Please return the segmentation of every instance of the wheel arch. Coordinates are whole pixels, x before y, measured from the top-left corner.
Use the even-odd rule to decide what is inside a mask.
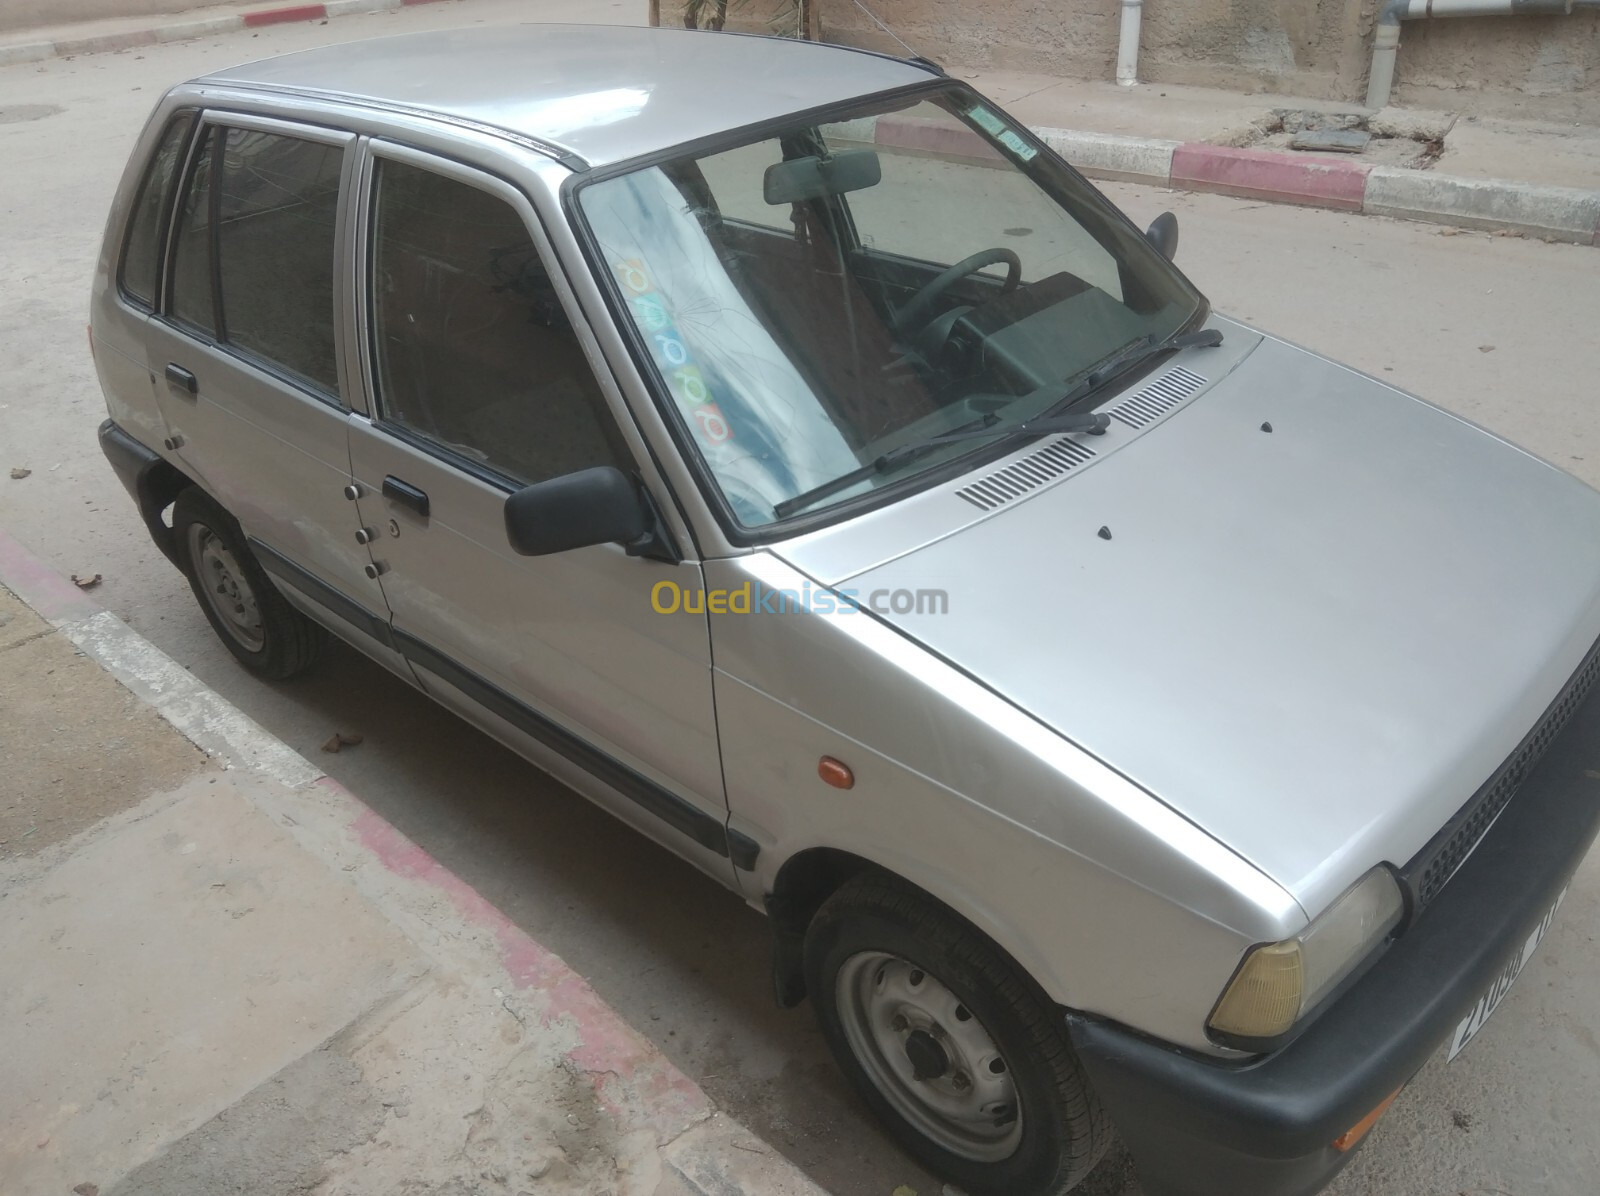
[[[165,512],[172,507],[181,492],[197,483],[165,459],[159,458],[140,473],[138,481],[137,499],[141,515],[154,542],[171,563],[182,569],[183,561],[172,529],[165,520]]]
[[[937,887],[922,882],[907,869],[843,849],[826,846],[814,846],[797,851],[782,862],[764,899],[774,938],[773,980],[776,999],[783,1008],[793,1007],[808,997],[802,963],[804,938],[812,920],[830,896],[857,875],[871,870],[889,877],[913,889],[983,935],[1017,967],[1054,1000],[1058,995],[1051,992],[1053,976],[1041,975],[1037,966],[1030,966],[1025,951],[1018,951],[1014,936],[1005,933],[1005,928],[956,906]]]

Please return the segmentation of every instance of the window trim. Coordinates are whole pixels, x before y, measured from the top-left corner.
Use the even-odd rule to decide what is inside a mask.
[[[303,395],[337,411],[353,410],[348,398],[356,380],[349,374],[346,362],[350,304],[345,266],[348,259],[350,210],[356,179],[358,135],[349,131],[279,119],[231,109],[207,108],[198,111],[177,187],[173,191],[161,262],[160,302],[153,314],[174,330],[247,365]],[[221,179],[227,132],[236,129],[260,132],[341,148],[339,194],[335,212],[331,270],[333,303],[330,315],[334,336],[334,358],[339,391],[333,394],[319,383],[227,339],[222,284],[220,242]],[[181,186],[190,178],[207,137],[219,134],[219,148],[210,165],[209,226],[210,276],[214,330],[209,332],[178,319],[172,311]]]
[[[355,323],[366,415],[372,426],[435,459],[509,495],[530,484],[494,466],[471,458],[387,415],[379,382],[376,306],[373,300],[378,161],[383,160],[405,165],[472,187],[505,202],[523,225],[572,327],[584,361],[595,377],[601,415],[609,421],[628,459],[617,465],[642,480],[645,474],[605,385],[594,354],[577,330],[585,317],[530,197],[517,185],[482,168],[384,138],[364,136],[356,191],[357,213],[354,243],[359,249],[350,255],[354,285]],[[611,370],[601,354],[604,370]]]
[[[115,273],[116,292],[122,301],[146,314],[152,314],[160,310],[165,286],[166,249],[180,184],[187,176],[190,150],[197,130],[201,125],[199,109],[182,107],[174,110],[163,124],[133,191],[118,250]],[[132,243],[134,226],[139,216],[139,204],[151,179],[160,150],[173,126],[183,120],[188,126],[182,134],[172,173],[155,219],[155,275],[152,298],[147,301],[128,289],[125,278],[127,260]]]

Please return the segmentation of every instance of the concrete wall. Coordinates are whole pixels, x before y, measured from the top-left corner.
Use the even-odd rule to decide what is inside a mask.
[[[1354,102],[1363,99],[1378,0],[1145,0],[1140,77],[1149,80]],[[1600,119],[1600,11],[1589,9],[1570,16],[1489,18],[1409,22],[1404,26],[1397,72],[1396,103],[1530,117]],[[920,51],[936,59],[972,66],[1112,79],[1120,13],[1116,0],[866,0],[869,8]],[[899,52],[898,47],[849,0],[817,0],[823,39]]]
[[[1414,105],[1491,112],[1495,114],[1600,122],[1600,9],[1589,8],[1566,16],[1536,16],[1411,22],[1404,25],[1397,69],[1397,99]]]

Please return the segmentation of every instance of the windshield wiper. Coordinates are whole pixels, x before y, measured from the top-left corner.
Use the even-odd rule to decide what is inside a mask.
[[[976,438],[997,437],[1004,439],[1078,433],[1101,435],[1109,428],[1109,416],[1097,413],[1059,414],[1112,378],[1156,354],[1188,347],[1213,347],[1222,343],[1223,335],[1219,329],[1203,329],[1157,341],[1146,335],[1095,366],[1083,379],[1068,390],[1039,418],[1001,427],[999,414],[989,413],[976,423],[896,447],[858,468],[775,505],[774,514],[781,519],[867,479],[903,468],[945,444]]]
[[[1140,338],[1099,364],[1058,399],[1044,414],[1050,416],[1073,405],[1114,377],[1159,354],[1174,350],[1193,347],[1214,347],[1222,344],[1223,334],[1220,329],[1203,328],[1198,330],[1157,341],[1150,336]]]
[[[1103,434],[1109,426],[1109,419],[1105,415],[1086,413],[1055,417],[1000,427],[1000,416],[990,412],[979,423],[898,446],[886,452],[867,464],[775,505],[774,512],[781,519],[819,500],[833,495],[871,477],[891,472],[910,464],[945,444],[973,438],[1031,436],[1071,433]]]

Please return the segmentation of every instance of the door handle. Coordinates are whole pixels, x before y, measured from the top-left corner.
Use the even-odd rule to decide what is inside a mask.
[[[198,384],[196,376],[190,371],[175,363],[169,362],[165,368],[165,376],[168,382],[184,391],[191,396],[197,396],[198,390]]]
[[[409,508],[421,517],[428,517],[430,513],[430,502],[426,492],[392,475],[386,475],[382,485],[382,492],[385,497]]]

